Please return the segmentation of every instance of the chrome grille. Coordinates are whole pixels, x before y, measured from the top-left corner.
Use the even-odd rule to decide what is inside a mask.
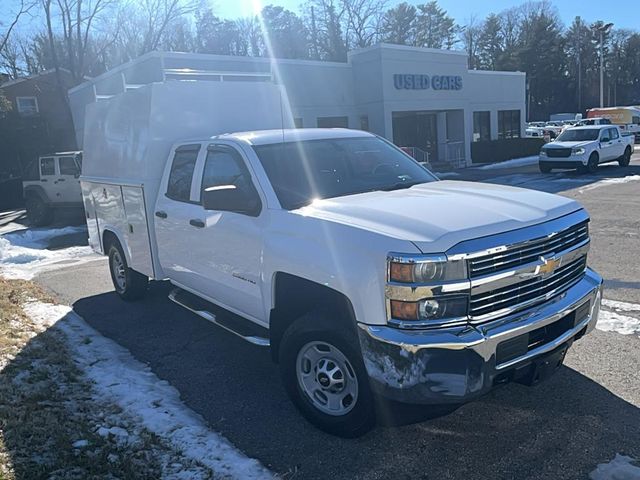
[[[553,235],[505,248],[505,250],[469,259],[469,271],[472,279],[483,276],[510,270],[534,261],[538,260],[540,256],[548,256],[571,248],[588,240],[588,222],[583,222]]]
[[[586,266],[586,255],[570,263],[559,268],[546,278],[538,277],[529,279],[500,288],[473,295],[470,300],[470,314],[473,320],[482,320],[481,317],[491,314],[491,316],[500,316],[503,310],[511,311],[515,309],[529,307],[543,302],[567,289],[583,276]]]

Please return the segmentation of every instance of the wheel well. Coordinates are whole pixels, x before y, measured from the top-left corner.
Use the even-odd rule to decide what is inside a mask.
[[[328,310],[332,312],[331,318],[336,322],[340,322],[339,327],[356,328],[355,315],[351,302],[345,295],[327,286],[290,274],[278,272],[274,280],[274,306],[270,314],[270,340],[272,359],[278,362],[280,342],[285,331],[294,321],[304,314],[314,310]]]
[[[25,199],[29,197],[36,197],[46,204],[49,204],[48,199],[46,195],[42,190],[41,188],[33,186],[34,187],[28,187],[24,190],[23,195]]]
[[[625,153],[629,152],[630,154],[631,152],[631,146],[627,145],[627,147],[625,149]]]
[[[119,241],[116,235],[116,234],[109,230],[105,230],[103,233],[102,242],[103,247],[103,251],[105,255],[108,255],[108,250],[112,243],[119,243]]]
[[[595,156],[597,158],[599,158],[599,153],[597,151],[593,151],[590,156],[590,157]]]

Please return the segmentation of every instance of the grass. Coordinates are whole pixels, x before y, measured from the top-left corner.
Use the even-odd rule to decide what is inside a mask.
[[[116,405],[100,403],[92,396],[92,388],[74,363],[64,334],[54,326],[49,328],[31,321],[22,308],[25,303],[34,300],[50,303],[54,300],[35,284],[27,281],[0,279],[0,480],[39,479],[157,478],[187,470],[201,478],[207,478],[212,474],[199,465],[187,462],[160,439],[140,426]],[[112,431],[126,431],[125,437],[112,434]]]

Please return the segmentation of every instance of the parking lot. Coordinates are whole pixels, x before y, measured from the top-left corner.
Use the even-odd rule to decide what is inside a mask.
[[[380,427],[358,440],[345,440],[328,436],[305,422],[289,402],[268,351],[248,344],[172,303],[167,297],[171,286],[160,281],[152,284],[149,295],[138,303],[124,303],[114,294],[105,259],[59,268],[40,274],[35,280],[68,304],[93,327],[132,352],[134,357],[150,366],[155,374],[179,389],[183,401],[240,450],[285,478],[585,478],[600,463],[610,462],[618,453],[640,459],[640,336],[597,330],[573,345],[560,372],[538,387],[507,385],[445,417],[400,427]],[[468,169],[450,179],[477,180],[525,187],[568,196],[581,202],[591,214],[592,243],[588,263],[605,278],[605,299],[640,305],[640,155],[635,154],[630,167],[602,166],[595,175],[581,175],[571,172],[538,173],[536,164],[506,169]],[[65,240],[72,245],[79,238],[72,236]],[[640,317],[640,310],[627,315]]]

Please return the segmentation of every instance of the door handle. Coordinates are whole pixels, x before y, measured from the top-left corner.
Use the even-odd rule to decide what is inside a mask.
[[[155,217],[156,216],[163,219],[167,218],[167,213],[163,211],[156,211],[155,213]]]
[[[65,178],[59,178],[58,181],[63,182],[61,181],[65,181]]]
[[[191,225],[198,228],[204,228],[205,226],[205,222],[201,220],[197,219],[192,219],[189,221],[190,225]]]
[[[42,179],[39,181],[43,182],[47,182],[48,180],[46,179]]]

